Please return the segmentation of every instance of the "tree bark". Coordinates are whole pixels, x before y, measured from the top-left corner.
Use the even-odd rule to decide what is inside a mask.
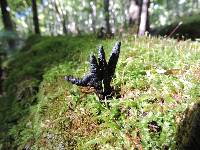
[[[176,7],[174,7],[175,11],[176,15],[175,13],[176,17],[180,17],[180,9],[179,2],[177,1],[175,1],[173,5]]]
[[[35,34],[40,34],[39,22],[38,15],[37,7],[36,0],[32,0],[32,6],[33,20],[34,26]]]
[[[129,9],[129,3],[125,2],[127,1],[122,1],[121,4],[122,6],[122,10],[121,8],[123,19],[122,30],[126,29],[126,28],[128,25],[128,20],[126,19],[127,15],[126,14],[126,10],[128,13]]]
[[[9,31],[13,31],[13,27],[10,15],[8,9],[8,5],[6,0],[0,0],[1,9],[2,13],[2,18],[4,26],[5,29]]]
[[[149,13],[148,11],[150,0],[143,0],[142,5],[140,19],[140,21],[138,35],[143,36],[147,30],[148,32],[149,30]]]
[[[69,33],[68,32],[66,25],[66,21],[67,23],[63,10],[61,8],[60,2],[58,1],[57,0],[58,4],[57,4],[55,0],[52,1],[52,2],[55,7],[55,9],[59,16],[62,21],[63,33],[65,34]],[[61,11],[59,11],[58,7],[59,9],[59,6]]]
[[[0,52],[0,96],[2,96],[3,92],[3,83],[4,77],[3,79],[4,71],[2,65],[4,58],[5,60],[6,54],[7,53]]]
[[[104,12],[105,16],[106,28],[106,32],[107,34],[111,34],[110,23],[109,24],[110,19],[109,16],[110,18],[109,11],[109,0],[104,0]]]
[[[192,8],[197,9],[198,9],[198,0],[192,0]]]
[[[139,24],[139,20],[140,8],[138,0],[129,0],[129,26],[131,27],[135,24]]]
[[[96,32],[96,0],[91,0],[90,3],[90,11],[92,22],[92,29],[95,34]]]
[[[10,32],[14,32],[14,30],[12,22],[9,11],[8,10],[9,7],[8,6],[7,0],[0,0],[1,11],[2,13],[2,18],[5,30]],[[8,39],[8,44],[10,49],[14,49],[15,47],[15,40],[13,39]]]

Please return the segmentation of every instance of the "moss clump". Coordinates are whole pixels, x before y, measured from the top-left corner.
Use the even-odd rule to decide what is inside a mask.
[[[138,38],[133,36],[122,38],[122,47],[121,56],[119,60],[114,79],[111,84],[120,94],[120,98],[113,98],[105,104],[100,103],[97,99],[96,95],[90,92],[90,89],[77,87],[67,83],[63,79],[66,74],[73,74],[81,77],[87,72],[88,60],[87,56],[91,53],[92,48],[94,52],[96,48],[99,44],[103,44],[106,50],[112,49],[112,45],[115,43],[116,39],[99,41],[89,36],[84,37],[45,37],[30,47],[30,49],[24,52],[20,52],[12,57],[9,66],[9,75],[5,85],[7,92],[13,95],[7,98],[7,115],[4,121],[7,129],[1,136],[7,137],[1,141],[3,147],[8,149],[29,147],[33,149],[132,149],[136,148],[151,149],[161,149],[168,148],[175,149],[176,145],[176,136],[178,125],[181,124],[181,118],[186,109],[199,101],[199,81],[198,74],[200,51],[200,44],[188,41],[178,42],[174,40],[143,37]],[[153,130],[158,127],[160,130]],[[18,96],[20,100],[16,100]]]
[[[8,130],[13,128],[13,125],[17,124],[21,117],[22,118],[29,115],[30,111],[30,107],[38,102],[37,95],[39,89],[39,85],[43,79],[43,74],[51,68],[62,63],[69,64],[69,66],[74,66],[78,65],[72,62],[79,59],[79,62],[86,57],[84,53],[88,53],[87,51],[83,51],[84,48],[88,50],[97,45],[98,41],[92,37],[86,36],[84,38],[80,37],[64,37],[60,36],[56,37],[48,37],[32,36],[27,40],[25,45],[22,49],[7,60],[6,73],[7,71],[8,76],[4,83],[4,88],[6,93],[6,97],[1,100],[1,103],[6,103],[2,107],[4,106],[7,111],[3,111],[2,116],[6,116],[2,120],[5,124],[9,123]],[[16,126],[16,130],[21,130],[21,127]],[[87,40],[88,45],[83,44]]]

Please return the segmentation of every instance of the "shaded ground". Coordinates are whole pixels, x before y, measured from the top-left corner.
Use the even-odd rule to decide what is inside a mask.
[[[198,103],[194,105],[192,109],[187,109],[184,114],[183,117],[183,119],[181,123],[178,128],[177,138],[178,148],[178,149],[183,150],[199,150],[200,146],[200,103]]]
[[[157,29],[156,34],[163,36],[168,36],[171,34],[173,35],[169,36],[178,39],[185,40],[185,39],[189,39],[193,40],[198,39],[200,38],[200,27],[199,29],[200,23],[200,15],[194,15],[196,16],[192,16],[184,17],[180,19],[175,23],[174,23],[171,25],[165,26],[161,28]],[[183,23],[180,26],[178,25],[181,21]],[[174,33],[173,31],[177,26],[177,28]]]

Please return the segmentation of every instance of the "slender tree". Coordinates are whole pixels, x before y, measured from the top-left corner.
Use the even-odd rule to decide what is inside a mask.
[[[32,9],[33,17],[34,29],[36,34],[40,34],[39,22],[38,15],[37,7],[36,0],[32,0]]]
[[[192,8],[194,9],[198,9],[199,1],[197,0],[192,0]]]
[[[139,17],[140,11],[139,0],[129,0],[129,26],[133,26],[135,24],[139,24]]]
[[[96,32],[96,18],[97,20],[96,15],[96,2],[97,4],[96,0],[90,0],[90,7],[89,11],[91,16],[92,22],[92,29],[95,34]]]
[[[120,29],[124,30],[127,26],[127,21],[126,17],[127,17],[126,13],[129,9],[130,6],[128,5],[130,4],[125,1],[121,1],[121,8],[122,14],[121,12],[122,16],[123,19],[121,20],[123,21],[122,28]]]
[[[2,66],[2,63],[6,56],[6,53],[2,52],[0,52],[0,97],[3,93],[3,82],[4,78],[3,80],[4,73],[4,70]]]
[[[66,34],[67,34],[68,30],[67,32],[66,21],[67,23],[66,18],[66,14],[65,16],[64,11],[61,7],[60,1],[56,0],[58,1],[54,0],[52,2],[52,3],[54,6],[56,11],[60,18],[62,25],[63,29],[63,33]]]
[[[109,0],[104,0],[104,12],[105,16],[106,28],[106,32],[107,34],[111,34],[110,24],[109,20],[110,22],[109,8]]]
[[[175,8],[174,6],[175,11],[174,9],[176,16],[176,17],[180,17],[180,8],[179,1],[175,1],[174,4]]]
[[[150,2],[150,0],[143,0],[142,3],[141,7],[142,5],[140,19],[138,34],[139,35],[141,36],[145,34],[146,31],[149,31],[149,14],[148,10]]]
[[[8,7],[9,9],[8,5],[7,0],[0,0],[0,3],[2,15],[2,20],[4,25],[4,29],[7,31],[12,32],[14,32],[13,24],[11,19],[10,14],[8,10],[9,10]],[[12,39],[8,39],[8,44],[10,49],[14,49],[15,47],[15,41]]]

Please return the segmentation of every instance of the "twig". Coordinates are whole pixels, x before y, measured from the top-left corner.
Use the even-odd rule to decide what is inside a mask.
[[[177,30],[182,24],[183,22],[182,21],[180,22],[179,23],[172,31],[167,37],[168,38],[170,38]]]

